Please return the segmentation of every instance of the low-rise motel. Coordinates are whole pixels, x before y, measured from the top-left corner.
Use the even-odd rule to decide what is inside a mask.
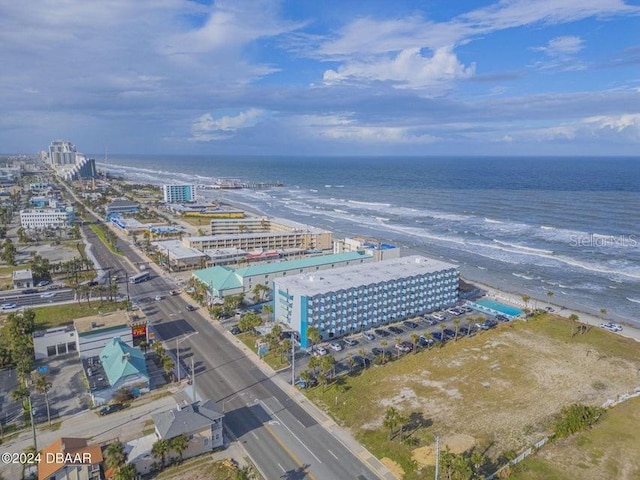
[[[316,273],[282,277],[274,279],[274,308],[275,320],[286,324],[299,333],[301,346],[305,348],[309,346],[307,330],[310,326],[318,329],[323,341],[431,312],[454,305],[458,299],[459,270],[455,265],[417,255],[404,257],[323,271]]]

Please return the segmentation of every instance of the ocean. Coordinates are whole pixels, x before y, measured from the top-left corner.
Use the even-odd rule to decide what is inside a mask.
[[[209,198],[250,206],[268,215],[284,217],[332,230],[338,236],[366,235],[457,264],[465,278],[590,313],[607,309],[607,318],[640,325],[640,158],[429,157],[425,158],[367,157],[297,157],[129,156],[110,156],[107,167],[109,172],[140,183],[162,184],[172,182],[210,184],[219,178],[231,178],[247,181],[282,181],[285,187],[262,190],[206,191]]]

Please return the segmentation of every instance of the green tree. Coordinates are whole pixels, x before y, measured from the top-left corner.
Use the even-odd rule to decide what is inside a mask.
[[[394,432],[398,425],[399,424],[400,414],[396,408],[391,406],[386,409],[383,421],[383,425],[388,431],[388,439],[391,440]]]
[[[174,362],[169,356],[166,355],[162,357],[162,367],[166,374],[171,376],[175,367],[175,363]]]
[[[130,463],[121,467],[114,475],[113,480],[136,480],[137,476],[137,471],[135,465]]]
[[[458,337],[459,330],[461,322],[461,319],[457,318],[453,320],[453,324],[455,329],[455,332],[454,341],[457,341]]]
[[[334,375],[334,371],[336,362],[334,355],[326,355],[320,358],[320,367],[322,371],[326,375],[328,379],[332,379]]]
[[[49,392],[52,387],[52,383],[48,380],[47,376],[38,372],[33,372],[32,379],[33,385],[37,392],[43,394],[45,398],[46,407],[47,411],[48,424],[51,425],[50,407],[49,398]]]
[[[362,361],[362,368],[365,369],[366,367],[366,352],[364,348],[360,348],[358,352],[359,355]]]
[[[244,465],[246,466],[236,468],[235,472],[234,473],[234,480],[253,480],[255,477],[253,470],[249,465]]]
[[[117,472],[125,465],[127,460],[127,456],[124,445],[121,441],[116,441],[108,445],[108,446],[105,450],[105,464],[108,468],[113,469]]]
[[[243,332],[248,332],[261,325],[262,321],[259,315],[253,312],[246,312],[241,318],[238,324],[238,328]]]
[[[169,440],[169,445],[171,450],[175,451],[179,457],[179,461],[182,462],[183,458],[184,451],[187,449],[189,442],[187,438],[183,433],[179,435],[174,437]]]
[[[563,438],[585,429],[595,424],[604,412],[604,408],[575,403],[563,408],[558,419],[553,426],[555,438]]]
[[[171,448],[168,440],[162,439],[158,439],[152,446],[151,452],[154,458],[160,459],[162,468],[164,467],[167,454],[170,452]]]
[[[7,238],[3,245],[2,252],[0,252],[0,258],[6,263],[10,265],[16,265],[15,259],[16,253],[16,249],[11,239]]]
[[[316,344],[320,342],[321,338],[320,332],[317,328],[312,326],[313,327],[308,327],[306,332],[308,340],[312,343],[312,351],[316,350],[315,349]]]
[[[433,344],[433,336],[432,332],[428,331],[425,331],[422,336],[428,341],[428,347],[430,350]]]
[[[381,356],[383,365],[385,362],[386,364],[386,347],[388,346],[388,342],[386,340],[382,340],[380,343],[380,344],[382,347],[382,354]]]

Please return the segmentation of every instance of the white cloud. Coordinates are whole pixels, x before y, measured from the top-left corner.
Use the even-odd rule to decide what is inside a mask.
[[[211,113],[204,114],[192,122],[192,135],[191,140],[198,141],[203,141],[222,140],[232,138],[237,130],[255,126],[266,112],[253,108],[234,116],[223,116],[217,119],[214,118]]]
[[[475,71],[475,64],[465,67],[449,49],[445,48],[437,49],[431,57],[424,57],[418,48],[401,50],[396,56],[385,61],[361,62],[351,62],[344,65],[335,70],[327,70],[324,74],[325,83],[330,84],[350,80],[381,81],[391,81],[402,87],[421,88],[432,88],[432,94],[438,94],[444,87],[445,82],[472,77]]]
[[[565,57],[574,55],[584,48],[583,41],[580,37],[574,36],[562,36],[551,39],[545,46],[535,47],[531,50],[543,52],[552,57]]]

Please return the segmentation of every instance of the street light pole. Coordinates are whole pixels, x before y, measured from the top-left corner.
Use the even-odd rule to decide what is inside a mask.
[[[185,337],[176,339],[176,344],[177,364],[177,368],[178,374],[177,373],[178,380],[178,384],[181,380],[181,376],[180,357],[180,350],[179,343],[187,339],[191,336],[198,334],[197,330],[188,334]]]
[[[291,345],[291,359],[292,357],[291,364],[291,385],[295,387],[295,336],[293,330],[290,335]]]

